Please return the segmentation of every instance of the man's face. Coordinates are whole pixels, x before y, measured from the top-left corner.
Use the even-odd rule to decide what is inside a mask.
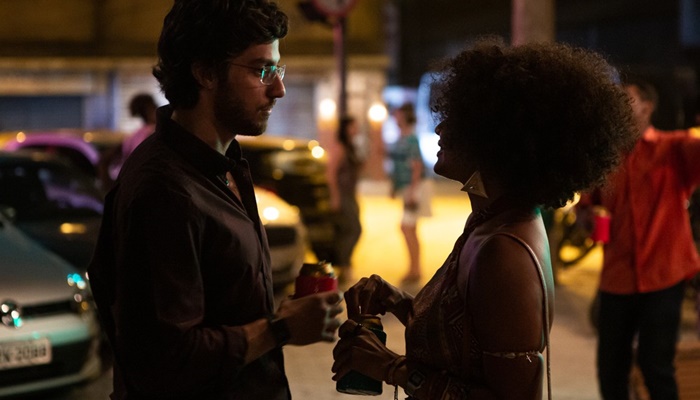
[[[280,61],[279,43],[276,39],[273,43],[252,45],[237,57],[230,59],[224,76],[217,80],[214,96],[214,114],[217,124],[224,129],[237,135],[258,136],[266,130],[268,119],[277,98],[285,96],[285,86],[277,76],[270,85],[264,85],[260,80],[261,71],[263,66],[276,66]]]

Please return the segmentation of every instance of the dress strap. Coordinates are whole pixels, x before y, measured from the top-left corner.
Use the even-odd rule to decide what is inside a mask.
[[[549,327],[550,315],[547,286],[543,270],[538,258],[533,250],[523,239],[516,235],[509,232],[499,232],[495,234],[511,237],[525,247],[529,253],[537,268],[543,293],[543,302],[544,324],[543,330],[544,334],[546,350],[546,369],[547,381],[548,399],[552,400],[551,377],[550,354],[550,336]]]

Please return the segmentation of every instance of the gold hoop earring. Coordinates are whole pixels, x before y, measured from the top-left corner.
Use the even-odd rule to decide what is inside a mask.
[[[470,194],[477,195],[481,197],[488,198],[480,172],[477,169],[470,177],[464,185],[461,190]]]

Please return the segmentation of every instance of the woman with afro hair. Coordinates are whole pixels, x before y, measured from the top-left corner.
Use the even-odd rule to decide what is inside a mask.
[[[578,192],[601,185],[637,140],[628,97],[618,81],[616,71],[597,53],[563,44],[545,43],[509,47],[494,39],[483,39],[440,66],[437,80],[438,94],[432,106],[438,121],[439,148],[434,172],[463,184],[472,208],[464,230],[441,268],[414,298],[375,275],[360,280],[345,293],[349,319],[340,329],[341,339],[334,349],[334,379],[341,379],[350,369],[404,389],[411,399],[540,399],[543,394],[543,378],[546,373],[550,398],[549,367],[543,356],[548,346],[554,298],[552,272],[547,236],[540,211],[544,207],[561,207]],[[406,355],[399,355],[388,349],[360,322],[360,315],[392,313],[406,326]]]

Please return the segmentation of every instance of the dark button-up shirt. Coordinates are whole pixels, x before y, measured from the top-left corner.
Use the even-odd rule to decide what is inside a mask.
[[[277,349],[244,366],[247,343],[241,326],[274,312],[269,250],[265,233],[259,218],[247,162],[243,159],[237,141],[232,143],[224,157],[170,119],[171,109],[159,108],[156,132],[135,150],[124,165],[114,188],[107,196],[101,232],[89,274],[100,317],[115,350],[114,383],[113,399],[290,399],[281,349]],[[239,189],[241,200],[226,187],[226,172],[231,172]]]

